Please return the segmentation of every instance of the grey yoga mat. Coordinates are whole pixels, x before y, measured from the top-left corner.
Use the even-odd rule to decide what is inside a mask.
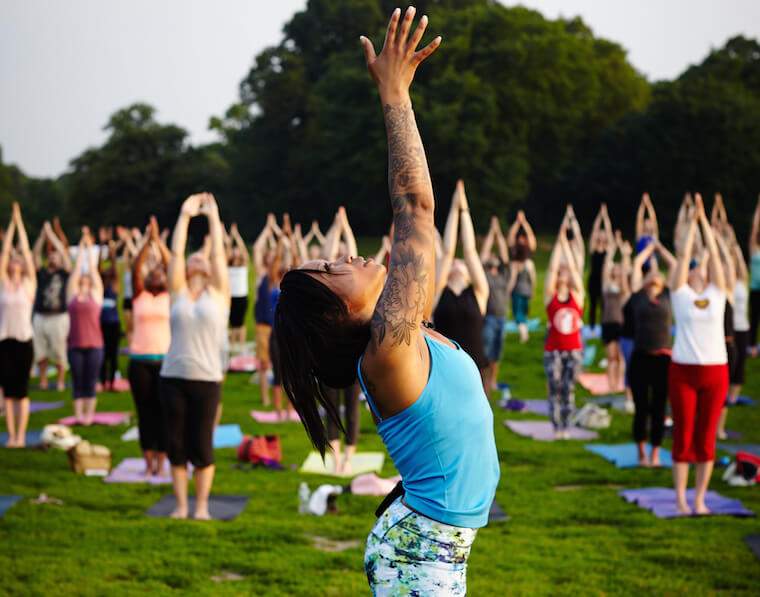
[[[249,498],[245,496],[233,496],[215,495],[209,497],[209,511],[212,519],[228,521],[234,519],[242,512],[246,505]],[[176,506],[176,498],[172,495],[167,495],[163,497],[146,512],[147,515],[153,517],[168,517]],[[191,518],[195,508],[195,496],[190,496],[188,500],[188,506],[189,518]]]

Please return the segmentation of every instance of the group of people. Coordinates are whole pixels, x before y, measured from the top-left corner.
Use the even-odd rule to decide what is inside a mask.
[[[465,594],[467,558],[478,529],[486,524],[500,474],[488,393],[497,386],[509,302],[522,342],[528,341],[528,307],[536,287],[536,237],[522,210],[505,235],[494,217],[479,250],[463,181],[457,182],[442,237],[434,225],[435,198],[409,92],[417,67],[440,46],[440,36],[418,51],[428,20],[424,15],[413,30],[414,8],[393,11],[380,55],[368,38],[360,38],[369,71],[378,87],[387,136],[392,227],[373,259],[360,258],[345,209],[340,208],[325,235],[314,221],[307,234],[285,214],[280,225],[271,213],[249,252],[235,224],[225,231],[214,196],[203,192],[184,200],[169,246],[154,217],[145,230],[101,229],[98,243],[87,227],[71,251],[59,222],[45,223],[33,251],[30,247],[19,207],[15,203],[0,253],[0,384],[4,392],[9,447],[23,447],[29,412],[28,386],[34,360],[39,366],[41,388],[47,387],[49,363],[57,366],[57,387],[62,390],[70,367],[76,418],[84,425],[93,422],[98,388],[114,387],[122,328],[117,305],[121,293],[129,354],[128,377],[138,416],[140,442],[148,475],[161,475],[168,457],[177,504],[173,517],[188,517],[187,463],[192,463],[196,495],[195,519],[208,518],[208,498],[214,477],[213,432],[221,412],[221,390],[229,348],[245,345],[251,263],[256,274],[254,314],[260,395],[285,420],[297,414],[319,452],[333,451],[337,473],[349,473],[358,438],[361,392],[403,481],[385,501],[367,541],[365,567],[373,594]],[[633,431],[642,465],[659,465],[668,400],[674,421],[673,466],[679,511],[692,512],[685,495],[689,463],[696,462],[695,513],[706,513],[705,496],[727,401],[735,400],[743,383],[745,354],[754,349],[760,314],[760,204],[753,221],[749,270],[719,196],[709,220],[700,195],[685,197],[677,221],[673,254],[662,244],[652,200],[645,194],[638,212],[635,243],[626,242],[603,204],[593,226],[587,251],[573,207],[567,208],[553,248],[544,285],[547,326],[543,357],[552,422],[558,439],[567,437],[574,408],[574,386],[582,364],[585,302],[594,327],[599,310],[610,390],[625,390],[634,411]],[[209,231],[202,247],[186,256],[190,219],[205,217]],[[583,279],[587,252],[591,266],[587,285]]]

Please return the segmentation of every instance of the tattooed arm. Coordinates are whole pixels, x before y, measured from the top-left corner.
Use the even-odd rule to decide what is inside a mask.
[[[415,51],[427,26],[427,17],[423,16],[413,34],[409,36],[415,10],[411,6],[401,20],[398,8],[391,16],[382,53],[377,57],[370,41],[361,37],[369,70],[378,87],[383,108],[388,142],[388,178],[394,228],[389,268],[386,282],[372,318],[370,345],[363,362],[363,372],[382,417],[396,414],[417,400],[427,381],[429,357],[421,331],[422,320],[434,292],[435,275],[434,220],[434,198],[424,149],[417,127],[408,91],[416,69],[440,44],[440,37],[420,51]]]

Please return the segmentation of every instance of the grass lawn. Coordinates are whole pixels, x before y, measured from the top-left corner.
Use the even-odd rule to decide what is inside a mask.
[[[357,595],[368,594],[362,566],[364,540],[373,523],[378,497],[341,496],[338,515],[319,518],[298,515],[297,487],[304,479],[312,486],[332,479],[301,475],[296,470],[310,449],[300,425],[257,425],[247,414],[260,403],[258,388],[248,383],[248,375],[230,375],[224,384],[222,423],[239,423],[246,433],[280,433],[286,471],[255,470],[246,472],[236,469],[234,449],[218,450],[214,493],[246,495],[251,499],[241,516],[230,522],[175,521],[147,518],[144,511],[171,488],[106,484],[100,479],[73,475],[63,452],[0,450],[0,495],[16,494],[25,497],[0,519],[0,595],[169,595]],[[617,494],[621,488],[671,485],[670,470],[620,470],[583,449],[582,442],[542,443],[515,436],[501,424],[506,417],[532,417],[502,412],[493,396],[497,445],[503,472],[496,498],[512,519],[481,530],[471,555],[468,579],[471,595],[708,594],[757,595],[760,590],[760,565],[742,540],[747,534],[760,534],[760,520],[722,517],[663,520],[624,502]],[[508,336],[500,374],[518,398],[544,398],[544,376],[541,364],[542,334],[535,334],[527,345],[518,344],[515,336]],[[85,439],[108,445],[116,462],[139,455],[138,443],[119,441],[124,428],[94,428],[78,430]],[[760,443],[760,406],[731,409],[728,428],[743,433],[743,441]],[[730,488],[721,481],[719,469],[710,487],[760,513],[759,488]],[[30,428],[37,429],[71,412],[69,395],[33,391],[33,400],[67,399],[66,409],[32,414]],[[612,428],[601,432],[600,442],[630,442],[631,417],[614,411]],[[368,412],[362,412],[361,450],[383,449]],[[98,410],[134,410],[130,394],[103,394]],[[359,541],[357,546],[335,554],[315,548],[313,537]],[[747,394],[760,398],[760,360],[749,360]],[[63,505],[35,505],[28,500],[44,492],[63,501]],[[395,474],[391,462],[386,460],[383,476]],[[535,298],[531,312],[541,314],[540,297]],[[233,574],[242,577],[232,580],[211,580]],[[587,395],[579,389],[579,403]]]

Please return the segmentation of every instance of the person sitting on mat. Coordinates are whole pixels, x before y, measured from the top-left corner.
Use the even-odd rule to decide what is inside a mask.
[[[393,492],[368,538],[365,553],[365,569],[373,594],[465,595],[467,561],[478,528],[485,526],[500,474],[493,429],[493,416],[476,364],[464,350],[426,325],[435,291],[434,194],[408,90],[418,65],[440,45],[440,36],[423,49],[415,52],[427,24],[426,16],[408,40],[415,8],[409,8],[400,24],[400,9],[393,11],[382,52],[376,57],[371,41],[362,37],[368,67],[379,89],[388,139],[389,183],[394,230],[388,276],[383,265],[362,258],[310,261],[284,275],[275,318],[275,333],[282,350],[283,385],[316,448],[324,455],[328,438],[319,410],[320,404],[337,423],[339,414],[320,392],[320,383],[333,387],[347,387],[358,374],[382,438],[403,479],[403,492]],[[428,545],[444,546],[443,550],[427,550]]]
[[[695,198],[695,208],[682,256],[679,260],[673,287],[672,300],[676,331],[669,377],[669,393],[674,422],[673,461],[673,474],[678,510],[683,514],[692,514],[692,509],[685,498],[690,461],[696,463],[694,510],[697,514],[709,514],[705,500],[714,462],[717,426],[728,389],[729,381],[726,346],[724,340],[724,316],[727,292],[724,272],[715,238],[706,216],[701,197],[697,194]],[[701,230],[707,250],[707,267],[693,258],[693,247],[698,225]]]
[[[499,366],[503,351],[507,304],[510,291],[509,257],[507,243],[502,231],[497,217],[493,216],[491,220],[491,226],[481,248],[480,257],[484,266],[489,288],[489,292],[484,323],[483,333],[484,355],[488,362],[485,373],[485,384],[488,391],[496,390]],[[492,248],[495,240],[499,256],[492,255]]]
[[[489,362],[484,353],[483,338],[484,319],[489,295],[488,281],[476,247],[475,235],[463,181],[459,179],[454,192],[444,234],[444,248],[442,257],[437,267],[436,296],[434,303],[433,322],[439,332],[456,343],[470,355],[481,371],[486,391],[489,391],[485,381]],[[454,259],[460,225],[462,246],[464,259]]]
[[[569,219],[565,218],[561,224],[557,240],[553,249],[545,282],[544,294],[547,316],[547,333],[545,342],[543,362],[547,380],[550,418],[555,431],[555,439],[568,439],[570,422],[574,409],[576,378],[582,365],[583,349],[581,330],[584,296],[582,276],[577,266],[577,258],[570,245],[567,233],[571,231]]]
[[[68,359],[70,364],[73,389],[74,414],[78,424],[91,425],[95,414],[97,399],[96,386],[103,359],[104,343],[100,323],[100,317],[104,296],[103,284],[97,267],[98,255],[93,249],[93,239],[88,228],[83,227],[75,265],[67,283],[67,298],[70,327],[68,342]]]
[[[161,476],[165,464],[167,448],[167,431],[166,418],[160,395],[160,372],[163,359],[169,348],[171,339],[170,320],[170,297],[167,285],[167,269],[171,256],[169,249],[165,246],[158,233],[158,224],[154,216],[150,218],[148,241],[143,246],[135,259],[132,280],[134,288],[132,330],[129,352],[128,378],[137,414],[140,446],[144,456],[146,476]],[[152,264],[148,263],[151,251],[158,249],[162,259]]]
[[[528,319],[529,307],[536,285],[536,270],[532,257],[537,245],[535,236],[524,212],[519,210],[515,221],[509,231],[507,240],[510,252],[510,295],[513,317],[517,325],[521,344],[529,341]]]
[[[171,517],[185,519],[188,515],[187,462],[193,463],[196,498],[194,519],[209,519],[208,500],[214,476],[213,434],[215,419],[220,401],[223,376],[223,352],[225,348],[229,301],[229,283],[222,227],[215,198],[209,192],[189,196],[183,204],[174,230],[168,273],[168,281],[171,298],[170,318],[171,342],[161,367],[160,395],[168,426],[168,449],[176,506]],[[211,248],[209,261],[197,252],[185,258],[189,222],[195,216],[205,216],[208,221]]]
[[[6,447],[13,448],[25,447],[30,404],[29,399],[29,382],[33,359],[33,344],[32,313],[36,290],[36,274],[34,261],[18,203],[13,202],[10,222],[3,237],[0,255],[0,386],[3,392],[7,433]],[[13,245],[16,235],[19,242],[20,254],[13,254]]]
[[[60,392],[64,391],[66,386],[67,354],[67,340],[70,324],[67,308],[66,291],[69,276],[72,266],[68,250],[50,223],[46,221],[34,246],[34,255],[37,268],[37,286],[32,324],[34,333],[34,353],[39,372],[39,387],[43,390],[48,390],[48,364],[55,364],[57,371],[56,389]],[[47,263],[43,265],[43,247],[46,247]]]

